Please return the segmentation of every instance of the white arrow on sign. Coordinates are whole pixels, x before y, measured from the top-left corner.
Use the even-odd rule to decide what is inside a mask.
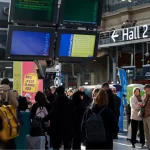
[[[115,37],[116,38],[120,36],[119,35],[115,33],[117,32],[114,30],[111,36],[112,39],[115,43],[116,41]]]

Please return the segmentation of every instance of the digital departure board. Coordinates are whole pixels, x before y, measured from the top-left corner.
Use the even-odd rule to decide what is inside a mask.
[[[11,3],[10,13],[9,18],[9,22],[24,23],[40,24],[47,25],[56,25],[57,17],[58,0],[12,0]]]
[[[69,57],[93,57],[94,49],[95,45],[96,35],[88,35],[72,34],[61,34],[60,44],[59,55],[60,57],[64,56]]]
[[[100,26],[102,12],[103,0],[62,0],[62,2],[60,12],[60,19],[59,21],[60,25],[71,26],[81,26],[92,27],[96,27]]]
[[[95,57],[95,51],[97,50],[98,46],[98,37],[97,32],[90,31],[72,30],[60,30],[58,31],[57,48],[57,57],[61,59],[64,58],[67,60],[67,58],[73,59],[71,58],[78,59],[82,58],[85,59],[90,59],[94,57]]]
[[[14,26],[9,26],[8,34],[7,47],[7,52],[6,57],[7,59],[26,60],[41,60],[48,59],[53,56],[53,45],[55,37],[55,30],[54,28],[38,27]]]

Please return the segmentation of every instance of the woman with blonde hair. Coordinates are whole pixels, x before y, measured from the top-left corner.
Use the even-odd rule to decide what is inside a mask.
[[[91,108],[88,108],[84,114],[82,123],[81,127],[82,127],[83,134],[85,135],[86,145],[86,149],[113,149],[113,135],[115,131],[115,134],[118,130],[118,127],[116,118],[112,110],[107,107],[108,103],[108,97],[106,92],[104,91],[106,90],[101,89],[98,93],[94,101],[94,103]],[[93,142],[93,143],[88,141],[87,134],[86,124],[88,119],[89,119],[92,114],[96,114],[101,116],[104,126],[106,134],[106,138],[104,142]],[[94,130],[93,128],[92,130]]]

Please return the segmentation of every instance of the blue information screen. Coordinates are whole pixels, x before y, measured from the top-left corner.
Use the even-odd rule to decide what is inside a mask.
[[[95,45],[96,35],[92,35],[76,34],[61,34],[60,42],[59,53],[59,57],[93,57],[95,48]]]
[[[51,33],[47,32],[41,32],[17,31],[13,31],[12,36],[11,47],[10,54],[13,55],[22,55],[39,56],[48,56],[49,54],[50,45]]]

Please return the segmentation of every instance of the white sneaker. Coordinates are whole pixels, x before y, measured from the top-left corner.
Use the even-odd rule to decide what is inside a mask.
[[[140,148],[143,149],[149,149],[150,150],[150,147],[145,145],[142,147]]]

